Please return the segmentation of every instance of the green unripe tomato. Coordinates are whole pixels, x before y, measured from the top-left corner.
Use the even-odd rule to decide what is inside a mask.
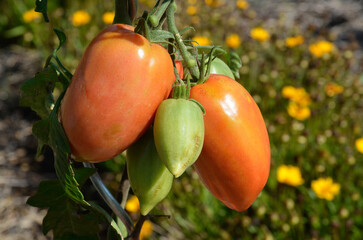
[[[201,152],[204,140],[204,126],[203,113],[200,107],[195,102],[184,99],[167,99],[162,102],[159,107],[156,114],[154,124],[154,137],[157,150],[161,159],[169,170],[175,177],[179,177],[184,171],[196,161]]]
[[[153,135],[153,130],[150,128],[141,138],[130,147],[128,149],[126,154],[128,175],[132,190],[138,198],[140,203],[140,213],[143,215],[147,215],[155,206],[157,204],[165,198],[170,191],[174,177],[168,170],[160,159],[156,150]]]
[[[231,70],[227,64],[222,60],[218,58],[216,58],[211,62],[210,74],[219,74],[227,76],[235,80],[235,78]]]

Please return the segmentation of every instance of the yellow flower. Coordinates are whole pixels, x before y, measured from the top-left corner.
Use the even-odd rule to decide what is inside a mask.
[[[310,45],[309,48],[310,53],[314,55],[315,57],[319,58],[321,57],[325,54],[327,54],[333,51],[334,47],[334,44],[330,42],[326,41],[320,41],[316,43]]]
[[[197,14],[198,10],[199,9],[195,6],[189,6],[186,11],[188,15],[193,15]]]
[[[138,198],[134,195],[128,199],[125,206],[125,209],[130,212],[134,212],[135,213],[139,211],[140,207]]]
[[[235,49],[239,47],[241,44],[241,40],[239,36],[240,35],[233,33],[235,34],[230,34],[226,39],[226,43],[228,47]]]
[[[103,22],[106,24],[112,24],[115,16],[115,13],[113,12],[105,12],[102,17]]]
[[[289,165],[283,165],[277,168],[277,178],[278,182],[293,186],[295,186],[295,187],[300,185],[303,184],[304,181],[301,175],[300,169],[297,167]]]
[[[143,225],[140,232],[140,239],[142,240],[148,237],[152,234],[153,230],[153,225],[151,221],[147,220],[143,223]]]
[[[311,111],[309,107],[303,106],[291,100],[287,108],[287,111],[290,116],[298,120],[302,121],[310,117],[311,115]]]
[[[358,139],[355,141],[355,143],[356,149],[361,153],[363,154],[363,137]]]
[[[320,198],[325,199],[331,201],[329,200],[333,200],[334,196],[340,193],[340,184],[336,183],[333,182],[332,178],[328,177],[329,178],[320,178],[311,182],[311,187],[319,199]]]
[[[282,92],[282,96],[285,98],[291,99],[295,95],[296,89],[295,87],[291,86],[285,86],[284,88],[283,86]]]
[[[91,18],[90,14],[87,12],[83,10],[79,10],[74,13],[73,12],[72,19],[72,24],[77,27],[80,26],[84,25],[90,22]]]
[[[325,91],[328,96],[331,97],[332,97],[339,94],[343,92],[344,88],[344,87],[335,83],[328,83],[325,87]]]
[[[242,9],[244,10],[249,8],[249,6],[250,6],[248,2],[244,0],[237,0],[236,4],[237,8]]]
[[[188,0],[188,4],[191,5],[195,5],[197,2],[197,0]]]
[[[205,4],[212,7],[219,7],[225,3],[225,0],[205,0]]]
[[[311,104],[311,100],[310,96],[306,91],[304,88],[296,88],[292,86],[285,86],[282,90],[282,94],[284,98],[287,98],[300,105],[303,107],[306,107]]]
[[[287,47],[292,48],[296,46],[300,45],[304,42],[304,38],[301,36],[296,36],[294,37],[290,37],[285,40],[285,44]]]
[[[250,32],[251,37],[256,40],[260,42],[264,42],[270,39],[270,35],[268,31],[260,27],[255,27],[257,28],[253,28]]]
[[[35,9],[31,9],[23,13],[23,18],[24,22],[28,23],[40,18],[41,18],[42,14],[38,12],[35,12]]]
[[[199,45],[196,42],[198,42],[200,46],[207,46],[211,45],[211,42],[209,38],[204,36],[196,36],[192,38],[193,41],[197,41],[195,42],[192,42],[193,45]]]

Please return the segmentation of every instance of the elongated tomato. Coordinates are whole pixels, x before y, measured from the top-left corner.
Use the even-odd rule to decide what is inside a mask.
[[[194,165],[202,181],[209,190],[221,201],[230,208],[239,211],[246,210],[253,202],[266,184],[268,178],[270,166],[270,148],[268,135],[263,118],[258,107],[248,92],[238,83],[230,78],[223,75],[211,75],[209,79],[204,83],[196,86],[191,89],[191,98],[197,100],[205,109],[206,113],[204,117],[205,129],[205,134],[204,145],[200,156]]]
[[[133,27],[120,24],[109,26],[98,35],[89,45],[83,55],[65,95],[61,107],[61,121],[71,146],[72,152],[79,161],[97,162],[104,161],[115,156],[124,150],[137,140],[150,125],[157,108],[163,99],[167,98],[174,80],[173,66],[172,61],[167,51],[158,44],[151,44],[147,39],[133,31]]]

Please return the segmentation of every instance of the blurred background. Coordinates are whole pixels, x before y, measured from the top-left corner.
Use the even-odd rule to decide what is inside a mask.
[[[230,210],[213,197],[201,183],[192,167],[180,178],[175,181],[171,193],[152,213],[172,215],[170,219],[157,218],[148,223],[143,238],[156,239],[363,239],[363,29],[363,1],[345,0],[281,0],[277,1],[267,0],[185,0],[179,2],[177,21],[180,29],[192,25],[197,31],[190,31],[188,37],[204,45],[220,45],[229,50],[238,53],[242,61],[239,81],[251,94],[259,106],[265,119],[271,142],[271,170],[268,183],[256,201],[247,211],[240,213]],[[0,1],[0,7],[4,10],[0,16],[0,220],[0,239],[51,239],[51,233],[44,237],[41,231],[41,223],[46,211],[25,205],[27,198],[36,191],[40,181],[55,177],[51,150],[35,160],[37,142],[31,134],[32,123],[38,119],[32,111],[18,106],[20,85],[41,69],[47,57],[58,44],[58,40],[51,28],[61,28],[67,34],[67,42],[58,55],[66,67],[73,72],[84,50],[93,37],[113,20],[113,0],[92,0],[84,1],[56,0],[48,2],[49,23],[45,23],[40,14],[34,12],[34,0]],[[124,162],[122,155],[99,166],[102,176],[110,190],[117,191]],[[127,209],[136,220],[138,214],[137,200],[131,197]],[[140,0],[140,14],[154,5],[156,1]]]

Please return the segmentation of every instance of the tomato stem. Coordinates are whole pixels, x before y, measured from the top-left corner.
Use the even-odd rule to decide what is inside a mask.
[[[160,20],[163,16],[170,3],[170,0],[164,0],[162,4],[159,7],[155,6],[152,13],[149,17],[149,21],[151,26],[153,27],[157,27],[159,24]]]
[[[95,188],[107,204],[112,210],[115,214],[124,224],[127,230],[128,234],[132,233],[134,229],[134,226],[132,221],[128,214],[126,212],[120,205],[107,188],[103,183],[101,178],[97,172],[90,177],[90,179]],[[84,162],[83,165],[88,168],[95,168],[94,164]]]
[[[197,67],[197,62],[192,55],[188,52],[187,48],[184,44],[181,35],[177,29],[174,16],[177,9],[177,6],[174,0],[169,0],[170,2],[169,6],[166,12],[169,31],[173,34],[175,39],[176,45],[187,67],[194,79],[198,80],[199,78],[199,71]]]
[[[132,23],[135,17],[137,9],[138,1],[136,0],[115,0],[115,16],[113,22],[113,24],[123,24],[132,25]]]

